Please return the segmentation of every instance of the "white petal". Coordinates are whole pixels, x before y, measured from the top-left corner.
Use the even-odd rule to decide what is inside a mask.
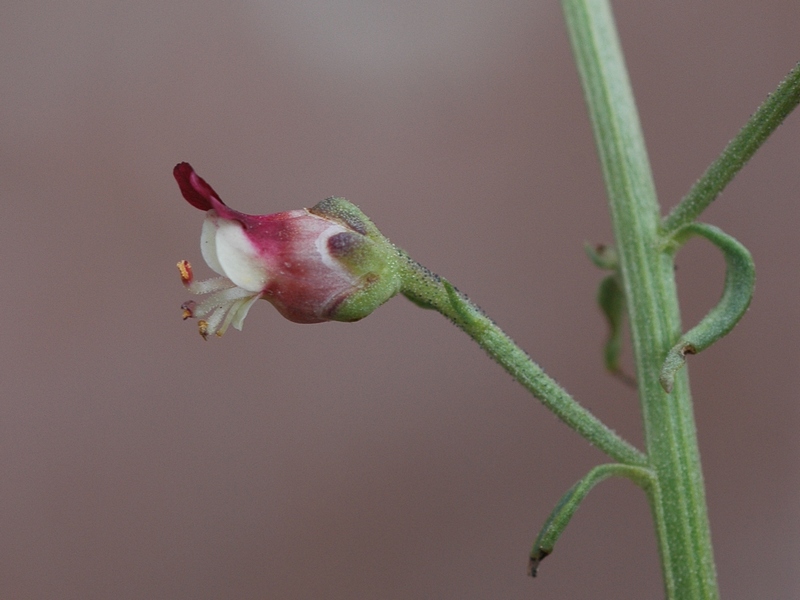
[[[237,321],[236,329],[241,330],[242,321],[252,303],[260,297],[257,295],[251,297],[245,298],[237,301],[229,306],[225,317],[221,324],[220,324],[216,333],[220,336],[224,334],[229,326],[236,318]],[[244,308],[244,314],[239,318],[237,318],[242,308]]]
[[[243,322],[253,304],[261,297],[257,295],[250,299],[246,300],[239,306],[232,310],[233,315],[232,324],[235,329],[241,331]]]
[[[201,252],[204,259],[210,268],[220,275],[225,275],[217,257],[216,236],[219,219],[213,211],[209,211],[203,223],[201,237]]]
[[[264,260],[260,257],[256,248],[246,234],[239,222],[222,219],[217,219],[216,226],[216,258],[222,270],[221,272],[239,287],[252,292],[262,292],[266,286],[269,276]]]

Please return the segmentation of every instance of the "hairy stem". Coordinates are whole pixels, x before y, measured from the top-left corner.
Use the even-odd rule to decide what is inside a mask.
[[[646,464],[646,458],[641,452],[610,429],[576,401],[554,380],[550,377],[508,336],[473,303],[446,280],[436,275],[400,251],[400,267],[403,284],[401,292],[418,305],[436,310],[445,316],[476,341],[482,349],[565,423],[615,460],[626,465],[642,466]]]
[[[670,233],[691,222],[718,197],[721,192],[766,140],[800,102],[800,64],[799,62],[772,94],[766,99],[736,136],[729,143],[720,156],[715,160],[682,200],[665,219],[663,225],[665,232]]]
[[[672,258],[660,249],[660,227],[659,208],[640,125],[609,3],[605,0],[563,0],[564,11],[589,110],[606,185],[626,302],[629,311],[635,362],[649,462],[661,492],[652,505],[667,597],[671,599],[692,600],[718,598],[715,570],[687,371],[683,369],[676,376],[672,393],[667,394],[660,385],[659,376],[664,357],[682,334]]]

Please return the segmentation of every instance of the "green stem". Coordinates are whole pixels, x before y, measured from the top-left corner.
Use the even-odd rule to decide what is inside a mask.
[[[576,401],[554,380],[547,375],[527,354],[473,303],[446,280],[434,274],[399,250],[401,259],[399,264],[403,294],[418,305],[436,310],[445,316],[476,341],[482,349],[565,423],[615,460],[626,465],[644,466],[648,460],[641,452],[610,429]]]
[[[655,521],[667,597],[671,599],[692,600],[718,598],[715,570],[687,371],[683,369],[676,375],[673,393],[666,394],[658,380],[665,355],[682,334],[672,257],[660,249],[660,227],[659,208],[636,109],[609,3],[605,0],[563,0],[564,11],[590,114],[607,190],[631,329],[648,456],[660,490],[659,498],[653,501],[652,512]]]
[[[715,160],[682,200],[665,219],[663,225],[665,232],[670,233],[691,222],[713,201],[779,125],[800,102],[800,63],[798,63],[772,94],[766,99],[736,136],[727,146],[721,155]]]

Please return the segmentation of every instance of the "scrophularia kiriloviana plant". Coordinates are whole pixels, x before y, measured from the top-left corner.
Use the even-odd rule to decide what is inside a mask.
[[[349,322],[361,319],[400,290],[396,250],[361,211],[343,198],[328,198],[310,209],[299,209],[267,215],[248,215],[229,208],[188,163],[179,163],[173,172],[184,198],[193,206],[206,212],[201,235],[201,253],[207,264],[219,277],[196,281],[189,261],[181,260],[178,265],[182,281],[190,293],[206,296],[202,301],[188,301],[182,305],[184,319],[197,317],[201,336],[222,335],[230,325],[241,330],[243,320],[257,299],[267,299],[285,318],[298,323],[315,323],[332,320]]]
[[[719,228],[695,221],[800,100],[800,63],[793,70],[672,212],[662,219],[635,105],[608,0],[562,0],[601,158],[617,240],[615,252],[591,253],[598,267],[610,272],[601,284],[600,300],[612,330],[606,354],[606,366],[617,372],[619,330],[626,317],[632,337],[646,446],[640,451],[592,415],[547,374],[465,295],[391,244],[359,209],[342,198],[329,198],[312,207],[264,216],[245,215],[227,207],[186,162],[173,171],[186,201],[206,213],[201,242],[202,256],[219,277],[195,282],[189,262],[178,263],[183,282],[191,292],[207,296],[203,301],[184,303],[184,318],[198,317],[201,335],[222,334],[231,323],[239,329],[246,314],[259,297],[270,301],[286,318],[299,323],[358,320],[399,292],[423,308],[438,310],[477,342],[481,348],[558,417],[613,460],[593,468],[562,497],[540,531],[529,556],[529,574],[536,576],[540,561],[550,554],[581,502],[596,484],[610,477],[626,477],[643,489],[652,510],[667,599],[672,600],[715,600],[719,599],[688,378],[685,369],[686,356],[702,351],[730,332],[745,313],[753,292],[754,266],[748,249]],[[694,235],[705,239],[725,256],[726,273],[721,300],[693,329],[682,331],[672,260],[683,244]]]

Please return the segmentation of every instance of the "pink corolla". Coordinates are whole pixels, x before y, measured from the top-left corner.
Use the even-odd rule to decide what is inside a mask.
[[[342,198],[328,198],[310,209],[299,209],[262,216],[248,215],[229,208],[188,163],[179,163],[173,172],[184,197],[191,205],[206,212],[201,235],[201,252],[206,263],[219,277],[196,281],[189,261],[179,261],[178,266],[183,283],[191,293],[204,296],[203,300],[186,302],[182,306],[184,319],[197,317],[201,336],[222,335],[230,324],[238,330],[256,299],[267,299],[285,318],[298,323],[315,323],[332,320],[355,321],[364,317],[399,291],[400,285],[397,266],[398,252],[359,209]]]

